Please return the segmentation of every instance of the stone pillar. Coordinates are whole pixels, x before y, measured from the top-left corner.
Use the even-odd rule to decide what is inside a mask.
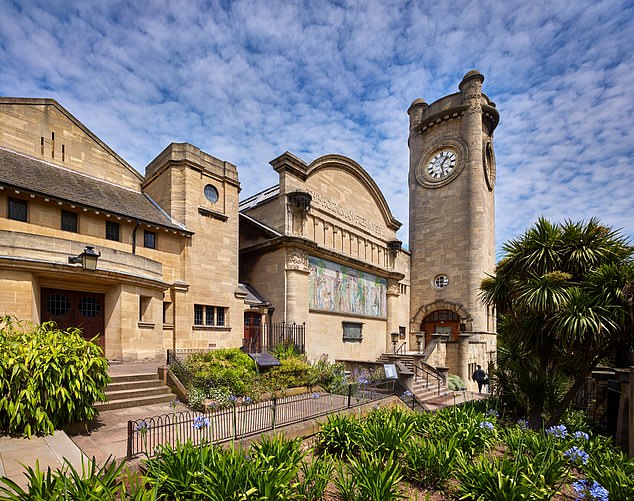
[[[458,351],[456,373],[464,382],[468,389],[471,385],[470,374],[468,373],[469,353],[469,343],[471,336],[468,334],[460,334],[458,337]]]
[[[300,324],[308,320],[308,276],[309,272],[308,257],[305,251],[298,248],[290,247],[286,249],[286,263],[285,267],[286,279],[286,312],[285,321],[288,323],[296,323]]]
[[[620,390],[621,391],[620,395],[615,445],[625,452],[627,452],[629,448],[629,439],[630,401],[630,369],[615,369],[616,375],[619,382]]]
[[[173,326],[172,349],[189,348],[192,346],[182,346],[178,340],[189,339],[189,331],[190,327],[193,323],[193,318],[188,320],[188,307],[186,299],[186,295],[190,284],[180,281],[176,281],[171,286],[172,310],[173,317],[172,320]]]
[[[399,331],[398,326],[399,328],[398,315],[397,317],[398,307],[399,285],[398,280],[389,279],[387,282],[387,310],[386,333],[386,353],[392,352],[391,333]]]
[[[482,257],[487,251],[483,233],[483,217],[486,201],[483,195],[483,162],[481,153],[483,141],[482,122],[482,85],[485,77],[474,69],[466,74],[459,86],[462,96],[463,104],[467,106],[462,121],[462,128],[461,135],[470,153],[467,158],[464,173],[467,177],[468,181],[464,195],[467,199],[470,212],[471,223],[465,229],[468,235],[467,268],[468,297],[465,297],[467,309],[473,313],[473,331],[487,331],[486,312],[477,295],[480,282],[484,275]]]

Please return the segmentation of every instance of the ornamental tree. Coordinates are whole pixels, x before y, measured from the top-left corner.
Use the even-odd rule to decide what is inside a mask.
[[[503,244],[504,255],[497,265],[495,275],[487,278],[481,283],[481,298],[487,304],[496,306],[498,313],[498,368],[495,373],[502,398],[519,412],[528,414],[531,426],[540,427],[547,415],[547,426],[556,423],[578,393],[593,370],[600,364],[623,364],[633,351],[632,285],[634,281],[634,249],[621,233],[603,225],[597,220],[554,224],[541,217],[535,225],[518,238]]]

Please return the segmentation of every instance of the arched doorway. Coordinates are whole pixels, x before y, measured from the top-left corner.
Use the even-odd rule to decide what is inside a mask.
[[[425,317],[420,328],[425,334],[425,346],[428,346],[432,339],[432,334],[441,334],[449,337],[450,341],[457,341],[460,331],[460,317],[456,312],[445,309],[443,310],[436,310]]]

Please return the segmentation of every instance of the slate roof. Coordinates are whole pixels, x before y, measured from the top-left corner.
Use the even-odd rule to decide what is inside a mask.
[[[101,211],[130,219],[137,220],[186,233],[191,233],[182,225],[174,221],[145,194],[85,175],[36,159],[4,149],[0,147],[0,184],[61,201],[69,202],[76,205]]]

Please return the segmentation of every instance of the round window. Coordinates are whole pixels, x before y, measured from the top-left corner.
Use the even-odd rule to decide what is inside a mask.
[[[213,185],[209,184],[205,186],[204,190],[204,194],[207,200],[212,203],[216,203],[218,199],[218,191]]]
[[[447,276],[446,275],[440,274],[435,277],[433,281],[433,284],[435,288],[440,289],[444,288],[448,285],[449,281]]]
[[[71,304],[69,299],[65,295],[61,294],[51,294],[46,300],[46,310],[50,315],[55,316],[63,316],[67,314],[71,308]]]

